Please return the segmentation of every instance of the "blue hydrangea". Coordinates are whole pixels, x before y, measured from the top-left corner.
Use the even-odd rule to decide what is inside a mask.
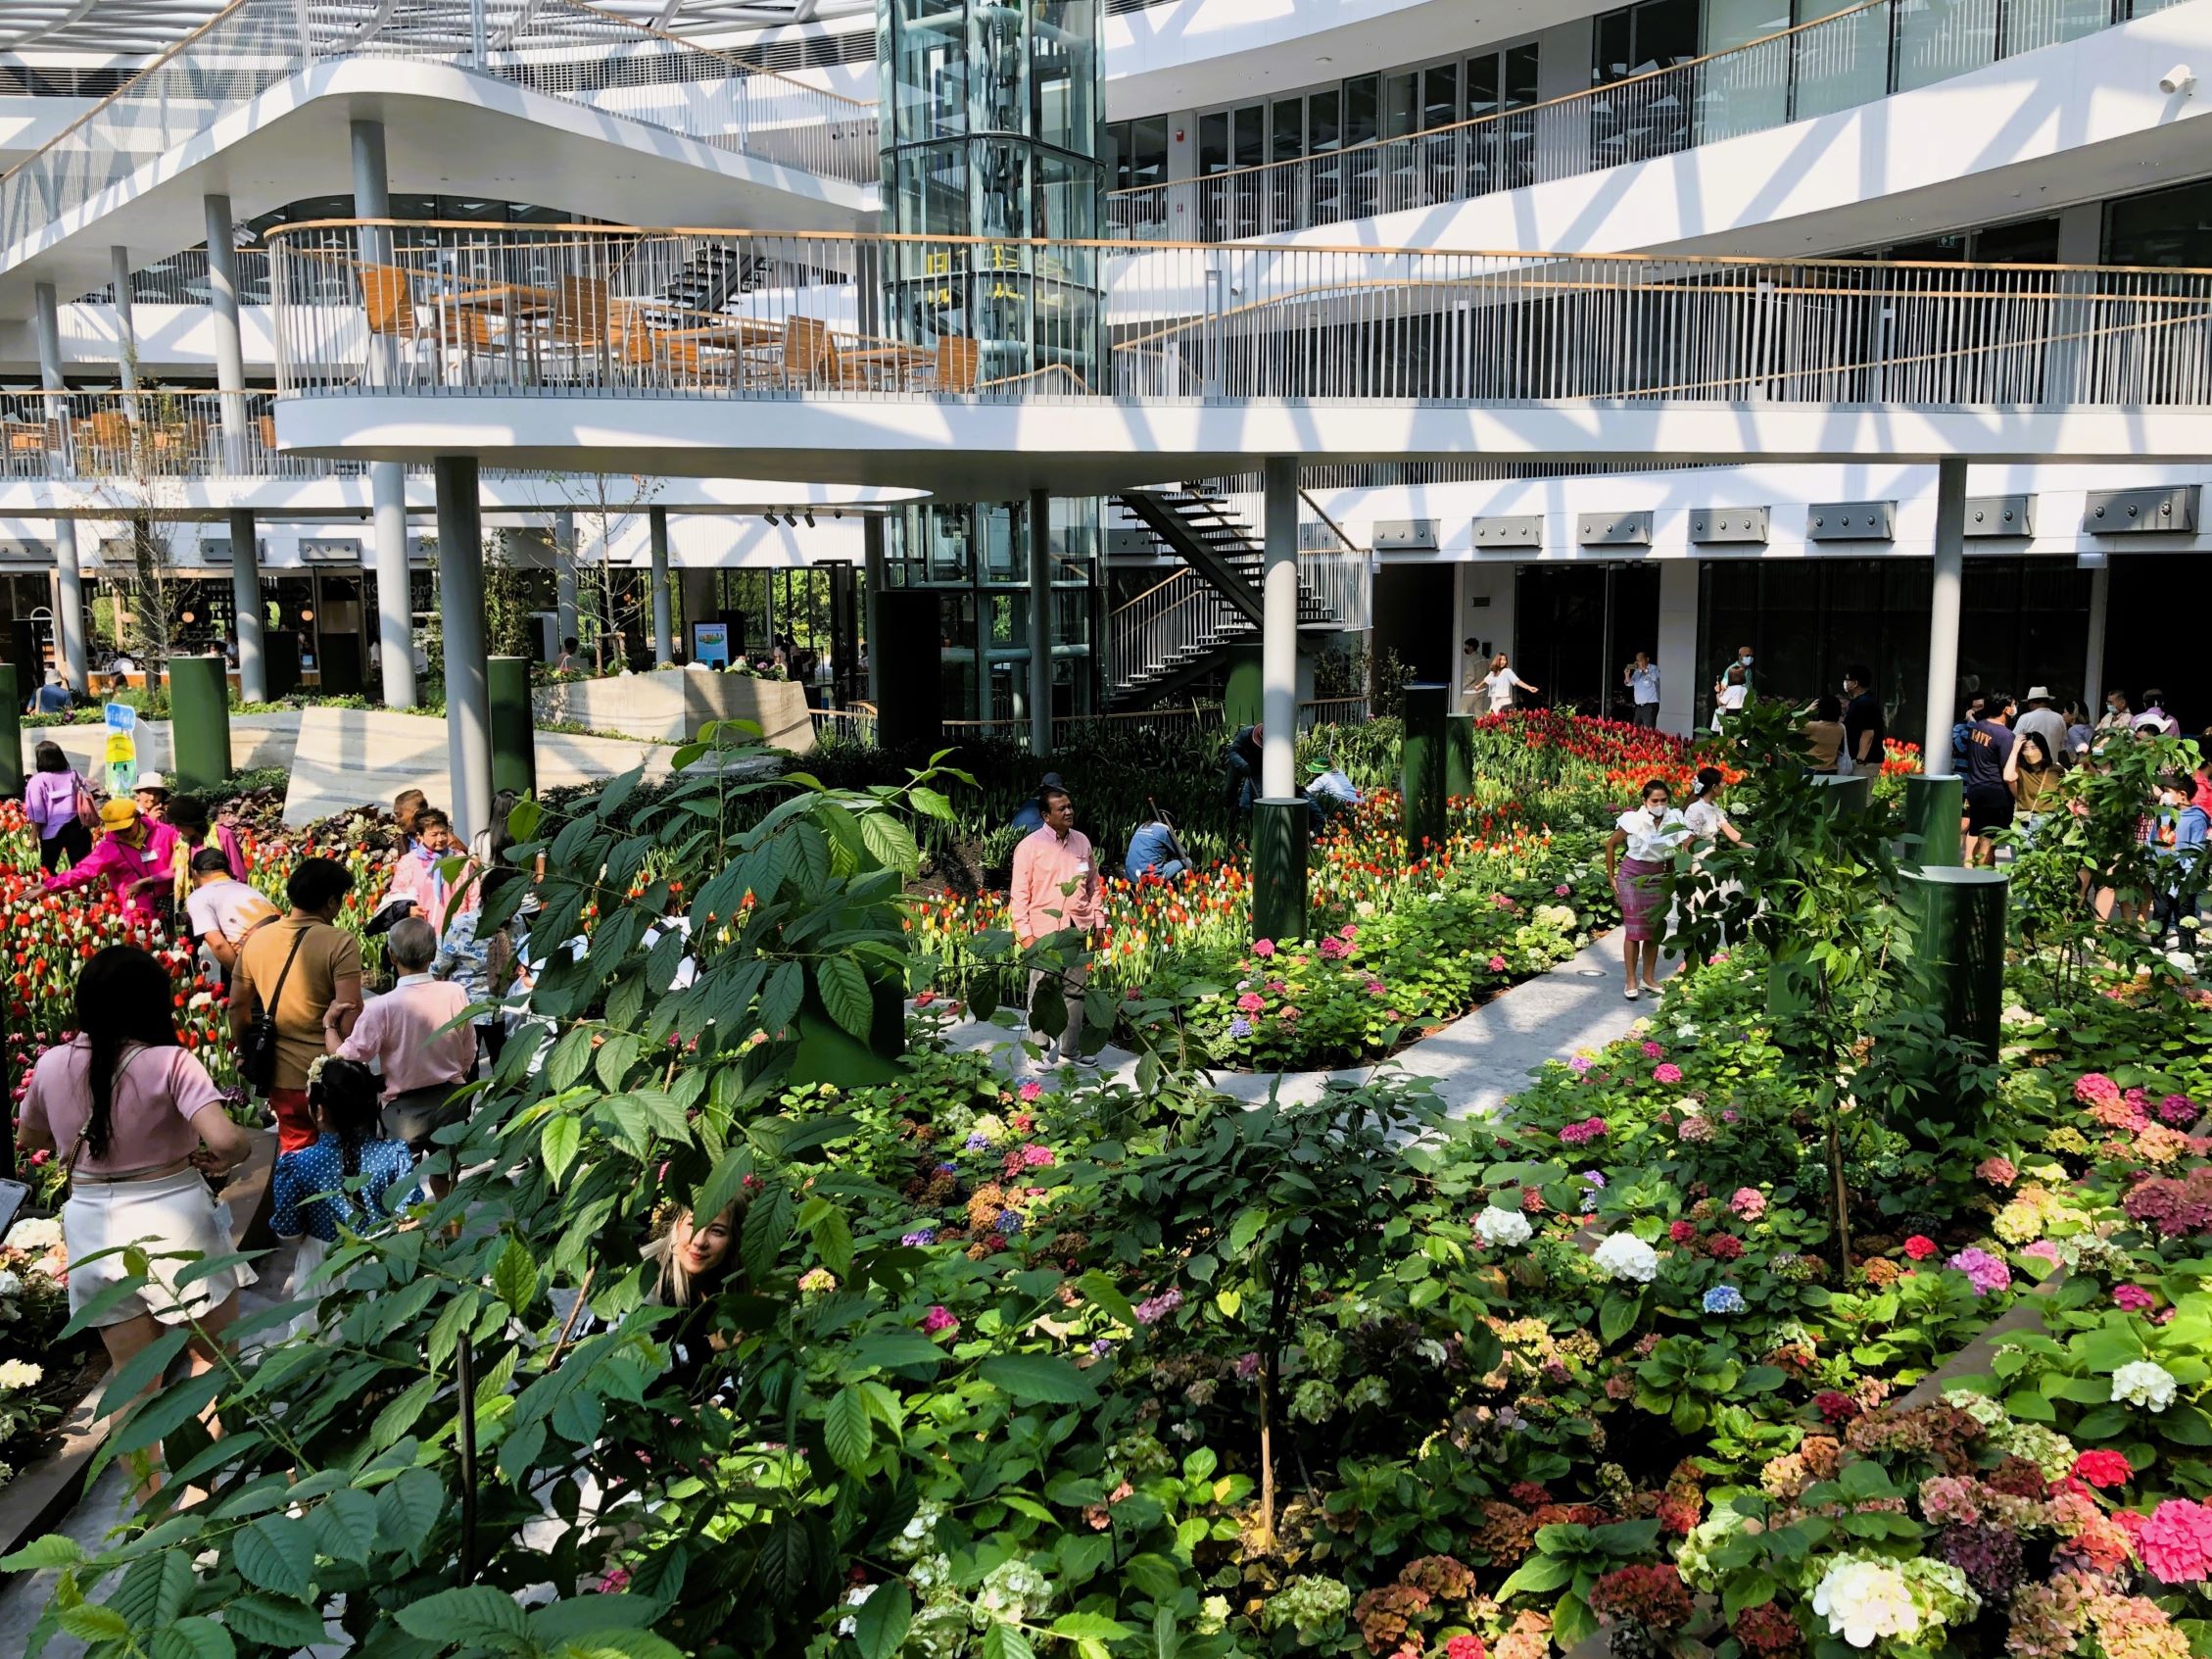
[[[1709,1314],[1733,1314],[1745,1311],[1747,1303],[1740,1290],[1732,1285],[1722,1284],[1709,1289],[1704,1293],[1703,1304],[1704,1310]]]
[[[981,1132],[971,1132],[967,1137],[965,1143],[966,1150],[977,1151],[987,1149],[990,1145],[989,1139]]]
[[[910,1247],[918,1247],[932,1245],[936,1241],[935,1229],[926,1227],[901,1235],[901,1244]]]
[[[951,1162],[940,1162],[936,1166],[937,1172],[944,1174],[957,1174],[957,1166]]]
[[[1230,1021],[1227,1030],[1229,1036],[1234,1039],[1241,1039],[1250,1035],[1253,1028],[1249,1020],[1240,1015]]]
[[[1019,1213],[1011,1209],[1001,1210],[995,1222],[996,1230],[1002,1234],[1017,1234],[1023,1230],[1023,1220]]]

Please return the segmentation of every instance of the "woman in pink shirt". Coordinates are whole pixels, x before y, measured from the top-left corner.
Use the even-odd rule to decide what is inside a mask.
[[[179,1287],[175,1281],[193,1257],[207,1261],[234,1252],[229,1216],[211,1192],[208,1178],[224,1174],[246,1160],[251,1141],[223,1110],[222,1097],[196,1058],[181,1048],[171,1020],[172,984],[166,969],[141,948],[115,945],[94,955],[80,974],[74,994],[79,1035],[40,1056],[31,1073],[16,1140],[24,1154],[58,1154],[70,1173],[70,1195],[60,1217],[69,1261],[68,1293],[72,1315],[131,1274],[118,1245],[136,1243],[151,1257],[146,1282],[94,1317],[113,1366],[120,1369],[168,1328],[191,1319],[190,1367],[197,1376],[217,1362],[219,1334],[237,1317],[237,1291],[257,1278],[244,1264],[223,1268]]]
[[[154,920],[158,897],[169,890],[171,873],[153,860],[152,833],[132,801],[110,801],[100,809],[102,836],[89,854],[65,873],[49,875],[43,884],[47,892],[60,892],[105,882],[126,912],[135,920]]]

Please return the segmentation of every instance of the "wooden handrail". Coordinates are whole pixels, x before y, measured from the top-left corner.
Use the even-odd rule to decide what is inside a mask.
[[[1357,547],[1343,529],[1315,500],[1309,491],[1301,484],[1298,492],[1302,501],[1328,526],[1347,551],[1357,555],[1367,551]]]

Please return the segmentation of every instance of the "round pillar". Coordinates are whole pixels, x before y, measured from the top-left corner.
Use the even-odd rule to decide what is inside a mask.
[[[1441,847],[1448,832],[1446,732],[1450,688],[1442,682],[1415,682],[1404,687],[1404,728],[1401,776],[1403,828],[1408,858],[1417,859]]]
[[[1865,812],[1872,807],[1872,776],[1867,774],[1856,774],[1849,776],[1815,776],[1811,781],[1821,788],[1830,810],[1838,814]]]
[[[1226,668],[1224,696],[1223,725],[1231,734],[1244,727],[1261,723],[1264,715],[1262,648],[1257,640],[1236,642],[1225,648],[1224,659]]]
[[[1933,865],[1905,873],[1905,896],[1917,925],[1915,952],[1921,992],[1943,1014],[1947,1031],[1967,1041],[1984,1059],[1995,1061],[1998,1049],[2001,1018],[2008,871]]]
[[[1904,841],[1900,854],[1901,861],[1911,868],[1956,866],[1961,862],[1962,779],[1954,775],[1933,776],[1918,774],[1905,777],[1902,810]]]
[[[1445,786],[1448,797],[1463,798],[1472,793],[1474,749],[1473,732],[1475,716],[1470,713],[1448,713],[1446,717],[1445,740]]]
[[[494,791],[511,790],[519,796],[532,796],[536,789],[533,710],[530,680],[531,659],[519,657],[492,657],[487,663],[492,754],[492,784]]]
[[[1253,864],[1252,926],[1254,939],[1281,940],[1305,938],[1307,922],[1309,834],[1312,808],[1304,799],[1262,799],[1254,802],[1251,831]]]
[[[171,719],[172,786],[180,792],[206,794],[218,788],[231,769],[226,661],[220,655],[170,658],[167,662]]]

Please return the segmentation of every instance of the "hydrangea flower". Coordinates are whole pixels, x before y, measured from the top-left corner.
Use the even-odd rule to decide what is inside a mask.
[[[1683,1076],[1681,1068],[1671,1061],[1666,1061],[1655,1066],[1652,1075],[1654,1081],[1663,1085],[1671,1085],[1681,1083]]]
[[[1907,1257],[1915,1261],[1920,1261],[1928,1259],[1937,1253],[1938,1247],[1932,1240],[1923,1235],[1916,1235],[1909,1236],[1904,1242],[1903,1249]]]
[[[1870,1647],[1883,1638],[1912,1639],[1919,1632],[1922,1617],[1902,1573],[1888,1563],[1843,1557],[1832,1564],[1816,1586],[1812,1600],[1813,1612],[1827,1620],[1830,1633],[1856,1647]]]
[[[2111,1394],[2115,1402],[2141,1406],[2154,1414],[2162,1413],[2172,1404],[2177,1392],[2177,1379],[2154,1361],[2139,1360],[2120,1365],[2111,1376]]]
[[[1476,1218],[1475,1231],[1484,1243],[1493,1247],[1513,1247],[1528,1243],[1534,1230],[1523,1214],[1516,1210],[1506,1210],[1487,1205]]]
[[[941,1304],[933,1304],[924,1316],[923,1325],[925,1332],[933,1336],[943,1332],[956,1332],[960,1321]]]
[[[1178,1287],[1171,1287],[1163,1293],[1138,1302],[1133,1310],[1139,1323],[1148,1326],[1155,1324],[1182,1305],[1183,1296]]]
[[[2212,1570],[2212,1509],[2185,1497],[2165,1500],[2134,1532],[2145,1567],[2163,1584],[2174,1586],[2201,1583]]]
[[[2115,1288],[2112,1298],[2115,1305],[2123,1310],[2133,1312],[2145,1310],[2154,1305],[2155,1298],[2152,1293],[2141,1287],[2132,1284],[2124,1284]]]
[[[1024,1102],[1034,1102],[1042,1095],[1042,1084],[1033,1079],[1022,1082],[1018,1091],[1019,1097]]]
[[[1594,1063],[1591,1056],[1578,1052],[1569,1057],[1565,1063],[1569,1070],[1579,1075],[1590,1071]]]
[[[2081,1453],[2075,1460],[2070,1472],[2089,1486],[2099,1488],[2123,1486],[2133,1477],[2134,1471],[2124,1453],[2108,1450],[2094,1450]]]
[[[1264,939],[1256,942],[1252,948],[1252,954],[1263,959],[1272,957],[1276,954],[1276,948],[1273,941]]]
[[[2009,1268],[2001,1258],[1978,1247],[1970,1247],[1954,1254],[1948,1263],[1949,1267],[1964,1274],[1978,1295],[1987,1295],[2009,1288],[2011,1281]]]
[[[1709,1314],[1733,1314],[1745,1311],[1747,1303],[1740,1290],[1732,1285],[1723,1284],[1709,1288],[1705,1293],[1703,1299],[1704,1310]]]
[[[1508,964],[1507,958],[1501,954],[1494,954],[1488,958],[1487,967],[1489,972],[1500,973],[1506,971]]]
[[[1768,1202],[1766,1196],[1756,1189],[1746,1187],[1737,1190],[1729,1200],[1729,1208],[1741,1219],[1748,1222],[1756,1222],[1764,1215]]]
[[[1615,1233],[1608,1236],[1593,1252],[1592,1261],[1611,1279],[1649,1285],[1656,1277],[1659,1258],[1653,1246],[1629,1233]]]
[[[1262,1625],[1272,1632],[1289,1628],[1301,1643],[1312,1644],[1351,1609],[1351,1595],[1347,1586],[1336,1580],[1312,1576],[1294,1577],[1264,1603],[1261,1615]]]
[[[902,1245],[908,1247],[923,1247],[933,1244],[936,1241],[936,1230],[930,1227],[924,1227],[902,1234],[900,1241]]]
[[[2017,1178],[2018,1172],[2011,1160],[1999,1155],[1987,1158],[1977,1165],[1975,1171],[1977,1178],[1990,1185],[2001,1188],[2010,1186]]]
[[[1241,1039],[1249,1036],[1253,1029],[1251,1022],[1240,1015],[1229,1022],[1226,1033],[1233,1039]]]
[[[41,1365],[24,1360],[0,1361],[0,1392],[11,1392],[34,1388],[42,1379],[43,1373]]]

